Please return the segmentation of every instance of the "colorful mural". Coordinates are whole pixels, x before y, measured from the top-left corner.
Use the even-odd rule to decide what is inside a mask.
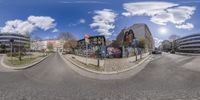
[[[88,51],[89,56],[93,57],[97,55],[97,51],[100,55],[103,55],[103,52],[105,56],[106,50],[106,40],[104,36],[91,36],[90,38],[89,36]],[[78,47],[77,45],[78,50],[77,54],[80,55],[85,55],[86,49],[86,44],[85,39],[82,39],[78,41]]]
[[[133,41],[135,38],[135,36],[133,30],[128,30],[130,31],[125,32],[124,39],[124,46],[126,47],[130,47],[131,46]]]

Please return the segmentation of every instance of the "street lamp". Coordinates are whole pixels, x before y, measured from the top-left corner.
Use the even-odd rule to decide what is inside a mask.
[[[11,48],[10,53],[11,51],[11,62],[13,62],[12,52],[13,50],[13,45],[14,39],[10,39]]]
[[[19,61],[21,61],[21,37],[19,37]]]

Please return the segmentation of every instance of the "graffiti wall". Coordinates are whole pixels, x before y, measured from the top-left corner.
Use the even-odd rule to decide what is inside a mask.
[[[77,52],[78,55],[86,55],[86,53],[87,52],[90,57],[96,57],[98,55],[105,55],[106,53],[106,40],[104,36],[92,36],[94,37],[89,37],[89,43],[86,45],[85,39],[80,40],[78,41]],[[86,47],[87,47],[87,51],[86,51]]]

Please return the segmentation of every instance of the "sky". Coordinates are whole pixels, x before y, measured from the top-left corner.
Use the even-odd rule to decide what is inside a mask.
[[[139,23],[144,23],[148,25],[152,34],[157,45],[163,40],[168,39],[169,36],[173,35],[184,36],[197,33],[200,33],[200,25],[199,21],[200,15],[200,0],[153,0],[113,0],[0,0],[0,32],[3,33],[4,32],[22,34],[29,34],[34,37],[34,36],[38,36],[44,39],[55,38],[61,32],[70,32],[75,35],[75,37],[79,39],[83,38],[86,33],[90,35],[105,35],[109,39],[115,39],[118,34],[123,28],[128,27],[134,24]]]

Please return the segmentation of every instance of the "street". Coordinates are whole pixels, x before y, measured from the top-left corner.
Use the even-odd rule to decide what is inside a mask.
[[[161,55],[154,55],[154,60],[147,65],[145,69],[144,69],[136,75],[132,77],[127,79],[115,80],[104,80],[106,81],[92,79],[81,76],[68,67],[64,61],[61,58],[58,53],[55,53],[42,62],[38,64],[33,67],[20,71],[6,71],[2,68],[0,68],[0,100],[200,100],[200,72],[194,69],[192,70],[186,68],[182,67],[186,64],[195,60],[200,59],[200,57],[186,56],[167,54],[165,53]],[[198,63],[194,63],[194,65],[198,65]]]

